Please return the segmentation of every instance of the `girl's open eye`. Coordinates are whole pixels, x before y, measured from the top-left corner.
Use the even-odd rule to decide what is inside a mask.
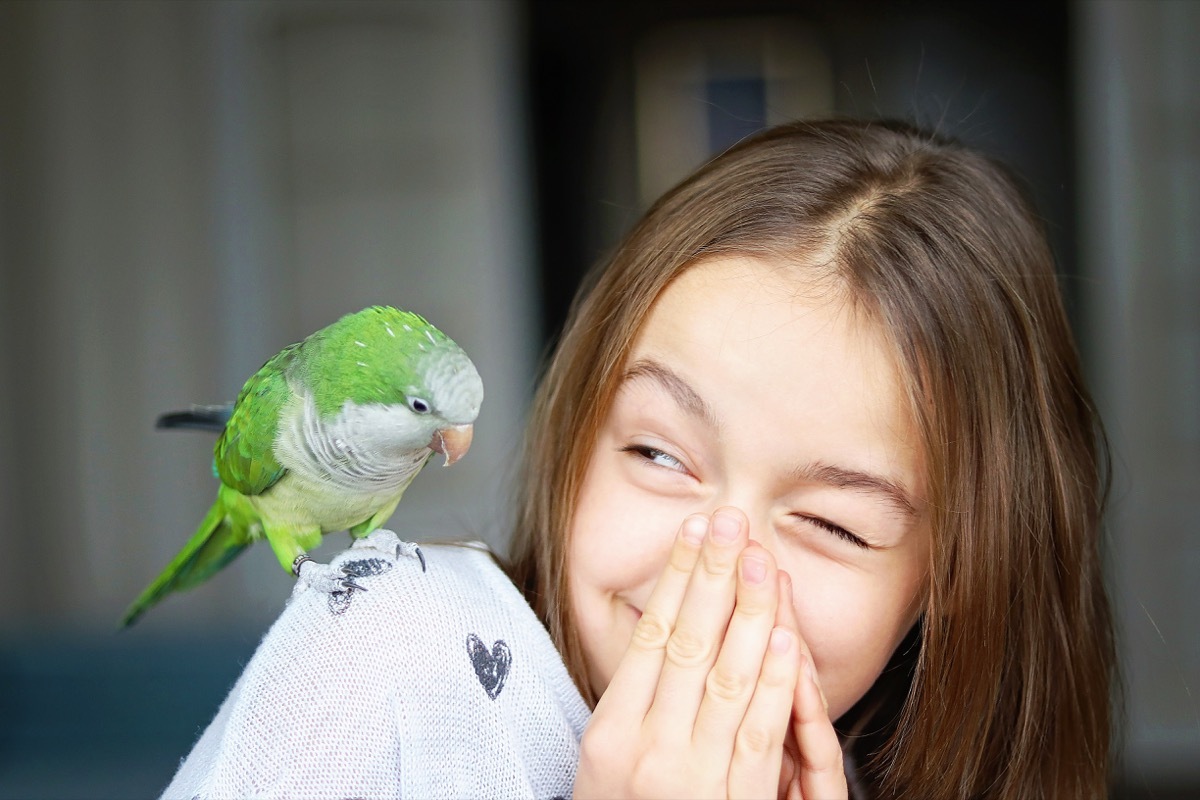
[[[679,460],[667,452],[650,446],[632,444],[621,448],[621,451],[632,454],[654,465],[680,472],[688,471]]]
[[[794,515],[799,519],[803,520],[808,523],[832,534],[836,537],[845,541],[862,549],[870,549],[870,545],[866,541],[840,526],[819,517],[815,517],[806,515]]]

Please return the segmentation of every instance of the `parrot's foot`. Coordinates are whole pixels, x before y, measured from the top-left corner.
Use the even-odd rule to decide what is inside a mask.
[[[403,557],[416,558],[420,563],[424,573],[426,569],[426,560],[418,545],[400,540],[394,532],[380,528],[365,537],[358,539],[353,543],[352,548],[370,548],[394,556],[397,560]]]
[[[307,556],[302,554],[293,563],[292,570],[300,582],[329,594],[355,589],[365,591],[367,590],[353,579],[357,576],[347,566],[337,567],[330,565],[317,563]]]

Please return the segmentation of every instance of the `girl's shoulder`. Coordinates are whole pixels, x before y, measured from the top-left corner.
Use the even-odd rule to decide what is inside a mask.
[[[265,638],[262,647],[275,646],[293,651],[285,657],[319,662],[321,670],[343,671],[351,663],[357,671],[381,671],[402,688],[417,688],[427,694],[444,690],[457,696],[481,692],[493,701],[522,675],[550,682],[553,693],[565,696],[576,694],[550,637],[522,595],[496,564],[487,548],[479,543],[418,545],[402,542],[390,531],[378,531],[335,557],[330,563],[352,578],[359,587],[331,593],[298,582],[286,609]]]
[[[332,593],[298,582],[293,595],[168,790],[169,797],[289,795],[312,797],[382,796],[447,797],[506,795],[533,797],[569,796],[578,754],[578,741],[590,715],[547,633],[519,592],[481,545],[412,546],[401,542],[390,532],[378,531],[331,560],[360,587]]]
[[[344,573],[357,587],[331,593],[300,580],[276,626],[319,629],[319,636],[364,635],[365,630],[378,625],[378,637],[438,635],[451,625],[482,618],[486,621],[499,616],[509,625],[541,627],[522,597],[494,561],[486,547],[479,542],[420,546],[399,540],[391,531],[379,530],[334,557],[329,566]]]

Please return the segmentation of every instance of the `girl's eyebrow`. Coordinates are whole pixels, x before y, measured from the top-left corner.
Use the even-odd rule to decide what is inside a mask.
[[[917,506],[904,488],[896,482],[885,477],[861,471],[818,462],[795,468],[789,476],[796,481],[819,483],[835,487],[868,492],[880,496],[904,515],[913,518],[918,516]]]
[[[627,368],[623,377],[623,383],[638,378],[649,378],[662,386],[682,410],[701,419],[711,427],[719,430],[720,424],[712,409],[696,391],[681,377],[665,365],[653,359],[643,358],[636,361]]]

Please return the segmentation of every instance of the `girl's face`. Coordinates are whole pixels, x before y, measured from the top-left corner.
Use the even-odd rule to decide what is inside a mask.
[[[915,431],[890,352],[876,324],[856,313],[838,289],[804,290],[797,267],[741,256],[702,261],[673,282],[657,301],[631,353],[625,375],[590,460],[573,522],[568,557],[571,601],[597,694],[603,693],[624,652],[684,517],[734,505],[749,516],[751,538],[767,548],[792,579],[800,632],[809,646],[834,720],[852,706],[872,684],[920,612],[928,563],[928,519],[925,510],[925,473]]]

